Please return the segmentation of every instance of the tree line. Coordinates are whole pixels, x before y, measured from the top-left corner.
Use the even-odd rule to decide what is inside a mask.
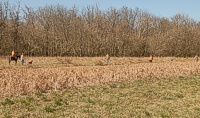
[[[29,56],[90,56],[88,57],[97,56],[103,56],[108,53],[112,56],[147,56],[151,54],[158,56],[173,56],[184,57],[193,56],[196,54],[200,54],[200,23],[183,14],[177,14],[169,18],[155,16],[147,11],[144,11],[138,8],[133,9],[125,7],[118,9],[111,7],[106,10],[102,10],[97,6],[88,6],[81,8],[75,6],[71,8],[67,8],[61,5],[48,5],[43,7],[33,8],[26,6],[21,6],[20,3],[14,4],[9,4],[9,2],[0,2],[0,55],[10,55],[13,49],[18,52],[23,52]]]

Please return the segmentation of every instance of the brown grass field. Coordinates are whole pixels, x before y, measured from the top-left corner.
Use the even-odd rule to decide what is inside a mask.
[[[193,58],[175,58],[171,57],[159,58],[154,58],[153,63],[149,63],[147,57],[142,58],[124,57],[113,57],[109,63],[106,63],[104,57],[34,57],[25,57],[25,65],[21,65],[19,61],[16,66],[12,61],[10,66],[6,57],[0,57],[0,94],[1,98],[0,117],[72,117],[196,117],[200,115],[200,102],[198,98],[200,94],[198,91],[199,87],[200,62],[195,63]],[[33,64],[28,64],[27,61],[33,58]]]
[[[104,62],[104,57],[88,58],[78,58],[73,57],[65,58],[45,58],[40,57],[36,58],[32,58],[35,61],[30,65],[26,63],[25,65],[20,65],[20,60],[16,66],[13,61],[10,66],[5,60],[1,60],[0,73],[0,97],[9,96],[14,96],[25,95],[34,93],[39,92],[48,92],[60,90],[70,87],[75,87],[94,86],[103,85],[107,83],[124,82],[131,81],[137,79],[145,79],[162,78],[183,76],[187,76],[200,73],[200,69],[199,64],[194,62],[190,59],[178,58],[172,60],[172,58],[155,58],[153,63],[149,63],[147,58],[112,58],[110,63]],[[30,58],[26,58],[27,62]]]

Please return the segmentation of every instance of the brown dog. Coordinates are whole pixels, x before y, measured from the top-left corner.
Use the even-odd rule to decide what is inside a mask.
[[[30,64],[34,63],[33,62],[33,60],[31,60],[27,63]]]

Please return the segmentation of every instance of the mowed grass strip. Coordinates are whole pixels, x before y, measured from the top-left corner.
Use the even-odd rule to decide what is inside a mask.
[[[19,59],[18,62],[15,66],[15,62],[13,61],[12,61],[9,66],[8,59],[9,56],[6,57],[0,56],[0,70],[6,68],[20,67],[21,68],[48,68],[65,67],[69,67],[88,66],[99,66],[118,65],[127,65],[143,63],[149,63],[148,58],[149,57],[112,57],[111,55],[111,59],[109,63],[106,63],[105,57],[27,57],[25,54],[25,62],[23,66],[22,67],[21,62]],[[166,57],[154,57],[153,63],[160,63],[185,62],[194,62],[194,59],[190,57],[191,58],[184,58]],[[31,60],[33,60],[33,62],[31,65],[27,63]]]
[[[131,82],[125,82],[121,83],[109,84],[101,86],[96,86],[77,88],[69,88],[59,92],[46,93],[37,93],[33,95],[29,96],[23,96],[15,98],[4,98],[0,100],[1,105],[0,110],[0,117],[63,117],[76,117],[80,118],[85,117],[101,117],[105,118],[112,117],[126,118],[131,117],[184,117],[200,117],[200,76],[196,75],[196,76],[185,77],[181,76],[176,78],[149,79],[139,80],[134,80]]]

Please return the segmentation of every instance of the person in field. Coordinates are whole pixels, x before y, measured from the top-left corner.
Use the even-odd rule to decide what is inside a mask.
[[[196,54],[194,58],[195,62],[198,62],[198,56]]]
[[[14,60],[15,52],[16,51],[12,50],[11,55],[11,60]]]
[[[154,56],[150,55],[149,60],[150,63],[152,63],[153,59],[153,57]]]
[[[21,56],[21,62],[23,66],[24,63],[24,53],[22,53]]]
[[[107,64],[110,60],[110,57],[107,53],[106,58],[106,59]]]
[[[13,58],[15,54],[14,50],[13,49],[11,55]]]

